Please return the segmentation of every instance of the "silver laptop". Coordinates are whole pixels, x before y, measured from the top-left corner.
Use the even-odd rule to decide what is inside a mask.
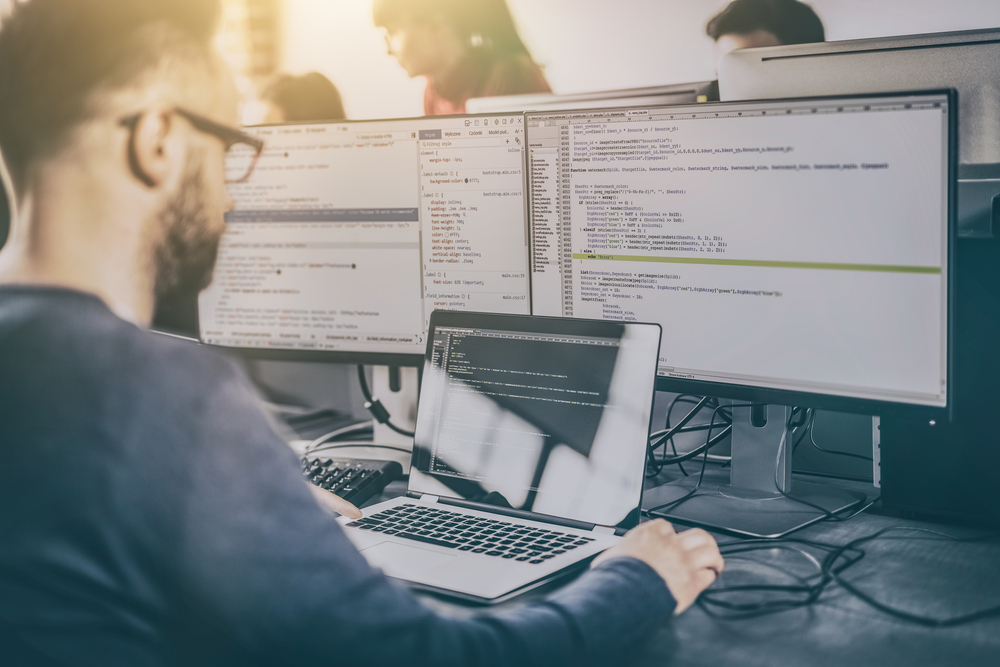
[[[581,567],[622,538],[616,536],[638,523],[661,330],[659,325],[446,311],[435,311],[431,316],[407,495],[366,508],[363,520],[341,519],[350,538],[370,563],[413,586],[481,602],[496,603]]]

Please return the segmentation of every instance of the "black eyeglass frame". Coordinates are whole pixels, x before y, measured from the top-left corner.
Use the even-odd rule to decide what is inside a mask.
[[[238,179],[226,179],[226,183],[242,183],[247,181],[253,172],[265,145],[264,140],[227,125],[222,124],[180,107],[175,107],[171,111],[187,120],[196,129],[204,133],[212,135],[222,141],[227,152],[235,145],[242,144],[250,146],[255,152],[254,156],[246,173]],[[134,131],[143,112],[139,112],[121,119],[120,124],[130,129],[133,133],[130,139],[130,159],[133,163],[134,168]]]

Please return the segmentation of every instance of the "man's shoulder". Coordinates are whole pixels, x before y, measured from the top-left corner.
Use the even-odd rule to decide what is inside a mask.
[[[116,316],[99,298],[85,293],[54,288],[12,287],[0,287],[0,366],[29,370],[36,374],[55,372],[69,372],[84,376],[98,376],[121,386],[145,383],[150,387],[170,385],[179,382],[187,384],[190,391],[211,378],[220,381],[232,377],[236,372],[233,363],[223,356],[194,342],[149,332]]]

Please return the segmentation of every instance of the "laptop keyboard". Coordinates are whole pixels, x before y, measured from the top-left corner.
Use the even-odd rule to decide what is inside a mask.
[[[453,549],[534,564],[538,564],[592,542],[594,538],[582,537],[515,523],[484,518],[407,503],[346,524],[347,526]]]

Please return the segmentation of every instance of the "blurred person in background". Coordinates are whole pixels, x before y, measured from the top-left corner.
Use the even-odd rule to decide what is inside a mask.
[[[325,76],[317,72],[311,72],[298,76],[287,74],[282,74],[273,79],[262,91],[259,99],[267,105],[267,112],[264,119],[266,123],[340,120],[346,118],[340,94],[335,85]]]
[[[797,0],[735,0],[708,22],[706,32],[715,42],[715,50],[717,59],[734,50],[740,49],[809,43],[826,41],[822,21],[810,6]]]
[[[424,98],[425,115],[464,114],[466,101],[471,98],[547,92],[551,90],[540,68],[534,61],[518,34],[505,0],[375,0],[373,14],[375,24],[385,29],[389,53],[395,56],[410,77],[424,76],[427,80]]]

